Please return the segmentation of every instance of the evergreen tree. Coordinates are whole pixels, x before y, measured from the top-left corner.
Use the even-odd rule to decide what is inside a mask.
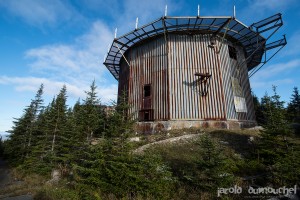
[[[287,117],[288,121],[292,123],[292,128],[293,126],[294,132],[295,134],[300,135],[300,98],[299,91],[297,87],[294,87],[293,93],[290,101],[287,107]]]
[[[118,137],[122,139],[122,140],[126,140],[130,134],[131,133],[132,133],[134,121],[132,115],[127,114],[129,113],[130,106],[128,103],[125,92],[119,97],[119,98],[117,103],[113,102],[113,106],[116,110],[109,115],[107,115],[107,119],[105,129],[105,133],[108,138]]]
[[[66,133],[67,113],[67,104],[66,106],[67,96],[66,94],[67,90],[65,84],[61,89],[55,100],[55,102],[53,106],[50,110],[50,115],[51,113],[50,120],[50,125],[52,133],[52,136],[51,151],[58,160],[59,160],[61,155],[65,153],[63,148],[63,144],[69,139],[66,137]]]
[[[252,92],[251,95],[252,93],[252,97],[254,105],[254,109],[257,123],[259,124],[257,125],[263,125],[264,123],[264,117],[262,105],[261,105],[257,96]]]
[[[262,99],[261,104],[263,109],[264,119],[264,128],[273,132],[273,134],[277,134],[281,135],[285,135],[289,133],[289,130],[287,122],[285,115],[284,101],[280,101],[280,96],[278,95],[276,90],[276,86],[273,86],[273,94],[271,97],[266,94]]]
[[[81,107],[82,121],[82,131],[85,133],[86,137],[86,141],[90,142],[94,135],[98,128],[99,129],[102,122],[101,109],[100,101],[97,96],[97,92],[96,91],[97,87],[95,84],[95,79],[90,86],[90,91],[85,91],[86,95],[87,95],[85,100],[83,102],[82,109]]]
[[[272,97],[265,95],[262,101],[265,109],[263,111],[266,121],[265,120],[264,130],[261,131],[257,152],[257,157],[260,163],[262,163],[265,167],[266,172],[269,176],[269,179],[265,179],[265,183],[280,184],[288,180],[292,181],[292,179],[285,177],[285,181],[282,178],[284,172],[287,171],[282,168],[285,167],[288,169],[295,167],[291,162],[287,162],[287,160],[294,160],[293,156],[296,152],[291,143],[287,138],[290,134],[290,129],[287,122],[285,113],[284,102],[280,100],[280,96],[277,94],[275,85],[273,88],[273,93]],[[289,174],[294,174],[289,177],[295,176],[294,172],[290,172]]]
[[[0,136],[0,157],[2,157],[4,152],[4,147],[3,143],[2,136]]]
[[[13,128],[9,131],[10,135],[6,145],[5,153],[11,161],[15,164],[22,164],[25,158],[26,157],[30,156],[32,149],[32,141],[36,138],[33,138],[34,134],[37,129],[36,124],[38,114],[42,108],[43,98],[42,100],[43,89],[43,85],[42,83],[35,97],[31,102],[29,106],[24,110],[24,114],[19,118],[15,119]]]
[[[32,100],[32,120],[34,120],[30,123],[29,136],[28,143],[28,147],[30,147],[33,139],[32,136],[33,138],[32,134],[37,131],[36,127],[36,123],[35,123],[37,120],[39,112],[41,112],[41,111],[43,108],[42,103],[43,105],[43,98],[42,100],[43,91],[44,87],[42,83],[36,94],[34,100]]]
[[[300,123],[300,98],[299,91],[297,87],[294,87],[294,88],[290,103],[288,104],[287,111],[287,116],[289,120],[289,121],[294,122]]]

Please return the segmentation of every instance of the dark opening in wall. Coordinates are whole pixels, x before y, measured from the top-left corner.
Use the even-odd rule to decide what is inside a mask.
[[[145,111],[144,114],[144,121],[149,121],[150,119],[150,111]]]
[[[148,97],[151,96],[151,85],[144,85],[144,97]]]
[[[229,45],[228,46],[229,54],[230,58],[237,60],[237,52],[235,48]]]
[[[144,110],[140,110],[139,113],[139,121],[153,121],[153,109],[148,109]]]

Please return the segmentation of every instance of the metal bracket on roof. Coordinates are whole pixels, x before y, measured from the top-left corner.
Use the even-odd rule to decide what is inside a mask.
[[[115,47],[117,47],[122,56],[130,68],[130,65],[123,53],[117,44],[114,44]]]
[[[281,13],[279,13],[272,16],[255,23],[253,23],[250,27],[250,28],[255,29],[256,32],[260,34],[269,30],[273,29],[277,27],[281,27],[283,25],[282,16],[281,18]]]
[[[251,76],[258,71],[254,69],[256,69],[260,63],[264,63],[265,62],[261,62],[263,54],[266,53],[267,48],[268,44],[266,45],[267,41],[274,35],[283,24],[282,20],[281,13],[272,16],[258,22],[252,24],[249,28],[257,32],[257,35],[260,35],[261,33],[265,33],[268,31],[272,31],[266,38],[265,40],[258,40],[250,44],[245,47],[245,50],[247,54],[247,58],[241,63],[239,64],[241,65],[245,62],[250,61],[248,60],[253,61],[253,66],[249,66],[247,67],[255,73],[250,73],[250,77]],[[277,40],[274,44],[270,43],[269,42],[269,47],[273,46],[278,41]],[[247,52],[252,52],[249,56]],[[258,54],[254,54],[257,52],[262,52]],[[284,40],[286,44],[286,40],[284,36]],[[263,66],[261,66],[257,69],[259,69]],[[272,55],[270,59],[273,57]],[[285,45],[281,46],[284,47]]]
[[[266,44],[264,49],[264,53],[265,57],[263,62],[260,62],[263,64],[257,68],[257,67],[252,70],[251,71],[249,75],[249,79],[250,78],[259,70],[271,59],[284,47],[287,43],[285,35],[283,35],[283,38],[279,40]],[[267,51],[271,50],[272,49],[277,49],[272,55],[267,58]]]
[[[164,32],[165,41],[167,41],[167,30],[166,26],[165,17],[162,17],[162,24]]]
[[[209,46],[210,48],[214,48],[215,47],[217,43],[216,42],[216,37],[219,32],[220,34],[220,32],[226,25],[225,31],[223,35],[221,44],[216,50],[217,53],[219,53],[222,46],[223,42],[228,30],[230,22],[231,22],[232,18],[228,18],[218,29],[218,30],[213,33],[210,38],[210,42]]]

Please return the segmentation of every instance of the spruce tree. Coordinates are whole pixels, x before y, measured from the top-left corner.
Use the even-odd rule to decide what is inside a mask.
[[[97,130],[101,125],[102,121],[100,100],[98,99],[96,91],[97,87],[94,80],[91,85],[89,91],[85,91],[86,95],[86,97],[81,107],[81,111],[82,117],[81,115],[82,120],[81,125],[82,123],[82,130],[85,134],[86,138],[86,141],[90,142],[94,136],[94,135]]]
[[[268,97],[267,93],[262,99],[261,104],[263,109],[264,119],[264,128],[265,128],[270,131],[273,131],[273,134],[284,135],[288,134],[289,130],[287,122],[285,115],[284,101],[281,101],[276,89],[276,85],[272,87],[273,91],[273,95]]]
[[[3,143],[2,136],[0,136],[0,159],[3,155],[4,151],[4,147]]]
[[[37,117],[42,108],[43,98],[42,100],[43,89],[43,85],[42,83],[34,98],[28,107],[24,109],[23,115],[19,118],[15,119],[13,128],[9,131],[10,135],[6,145],[7,147],[5,152],[8,157],[16,164],[22,164],[25,158],[30,156],[32,149],[32,143],[35,139],[35,133],[37,129],[36,126]]]
[[[61,89],[55,100],[54,106],[52,107],[50,111],[52,115],[50,119],[52,131],[52,136],[51,151],[57,161],[61,159],[62,154],[66,153],[65,152],[65,148],[64,150],[63,146],[67,141],[68,140],[66,132],[67,114],[67,107],[66,103],[67,99],[67,90],[65,84]]]
[[[35,123],[37,120],[39,112],[43,109],[43,105],[42,107],[43,101],[44,101],[42,97],[44,87],[42,83],[40,86],[40,87],[37,92],[33,101],[32,99],[32,120],[33,120],[30,124],[30,130],[28,142],[28,147],[30,147],[33,139],[32,137],[33,132],[37,131],[36,127],[36,123]]]
[[[264,126],[264,130],[261,131],[257,152],[257,157],[260,163],[264,165],[269,179],[265,179],[265,183],[271,183],[280,186],[280,183],[287,183],[289,179],[290,181],[294,180],[287,177],[283,178],[285,172],[287,171],[283,168],[290,169],[295,167],[294,162],[287,162],[287,160],[294,160],[293,155],[298,154],[299,156],[299,151],[294,151],[296,150],[291,142],[288,138],[291,132],[288,123],[287,123],[284,105],[284,101],[280,101],[280,97],[276,91],[276,87],[273,85],[273,94],[271,97],[266,95],[262,100],[262,104],[264,104],[264,114],[266,121]],[[291,177],[295,176],[295,171],[289,173]]]
[[[257,123],[259,124],[257,125],[263,125],[264,123],[264,118],[263,109],[261,103],[260,103],[258,98],[252,91],[251,95],[252,93],[252,97],[254,105],[254,109]]]
[[[299,91],[297,87],[294,87],[293,93],[290,101],[287,107],[287,118],[290,123],[292,123],[292,126],[296,135],[300,135],[300,98]]]

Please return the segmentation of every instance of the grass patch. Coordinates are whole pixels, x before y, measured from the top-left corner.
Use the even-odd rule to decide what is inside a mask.
[[[15,168],[11,170],[11,175],[13,179],[12,183],[10,185],[6,185],[6,187],[2,187],[0,190],[0,195],[7,197],[14,196],[24,195],[29,194],[34,194],[36,190],[37,190],[45,183],[46,179],[43,177],[36,174],[28,174],[26,175],[21,172],[23,171],[16,168]]]

